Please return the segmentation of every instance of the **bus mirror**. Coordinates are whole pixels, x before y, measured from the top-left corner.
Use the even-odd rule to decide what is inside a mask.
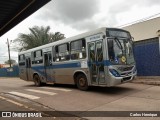
[[[131,37],[131,41],[130,39],[132,45],[134,42],[134,37]]]
[[[134,41],[134,37],[130,37],[132,38],[132,41]]]
[[[107,36],[103,35],[103,39],[107,38],[105,37]]]

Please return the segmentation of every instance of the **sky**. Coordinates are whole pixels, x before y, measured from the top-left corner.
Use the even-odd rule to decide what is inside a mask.
[[[12,48],[14,44],[10,41],[15,39],[18,37],[19,33],[29,33],[29,29],[27,28],[30,28],[34,26],[50,26],[51,28],[50,32],[60,32],[66,35],[64,36],[66,37],[70,37],[90,30],[102,27],[120,27],[127,24],[159,13],[160,11],[160,0],[51,0],[51,1],[34,13],[2,36],[0,38],[0,64],[4,64],[4,61],[8,60],[8,54],[7,43],[6,45],[7,38],[9,39],[11,48]],[[11,59],[13,59],[17,61],[18,56],[18,52],[11,50]],[[160,16],[160,13],[159,15],[156,16]]]

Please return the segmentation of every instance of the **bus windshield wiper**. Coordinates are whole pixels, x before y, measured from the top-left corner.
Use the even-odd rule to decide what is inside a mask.
[[[116,41],[118,47],[123,51],[123,48],[121,43],[117,37],[116,36],[114,40]]]

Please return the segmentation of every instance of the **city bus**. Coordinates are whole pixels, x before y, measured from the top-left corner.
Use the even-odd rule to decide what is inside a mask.
[[[98,86],[109,87],[117,85],[128,82],[134,79],[137,73],[133,53],[133,38],[128,31],[122,29],[116,28],[108,28],[104,27],[72,37],[61,40],[41,46],[24,51],[23,51],[18,54],[19,62],[19,75],[21,79],[28,81],[33,81],[36,86],[41,86],[43,83],[48,84],[74,84],[81,90],[87,90],[91,86]]]

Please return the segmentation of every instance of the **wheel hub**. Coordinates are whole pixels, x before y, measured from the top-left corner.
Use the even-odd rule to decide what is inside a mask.
[[[84,78],[80,78],[79,81],[80,86],[85,86],[85,79]]]

